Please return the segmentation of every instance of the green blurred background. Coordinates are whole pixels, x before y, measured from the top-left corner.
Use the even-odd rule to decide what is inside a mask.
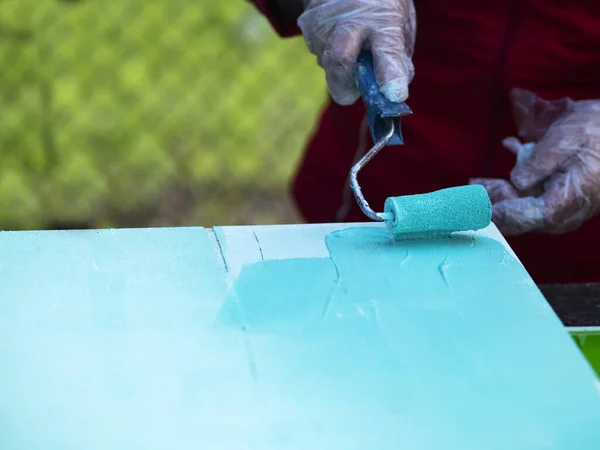
[[[297,218],[288,198],[288,183],[325,97],[324,77],[302,39],[280,40],[266,21],[247,1],[139,0],[0,0],[0,176],[0,229],[252,224],[296,222]]]

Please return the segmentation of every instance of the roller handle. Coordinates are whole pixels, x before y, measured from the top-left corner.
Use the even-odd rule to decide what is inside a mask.
[[[395,128],[394,134],[387,145],[399,145],[403,144],[403,139],[401,129],[401,118],[405,115],[411,114],[412,112],[406,103],[395,103],[390,101],[380,92],[378,83],[375,75],[374,66],[372,55],[369,51],[362,51],[357,61],[356,76],[356,82],[367,111],[367,115],[370,129],[373,140],[376,143],[385,138],[389,131],[387,120],[391,119],[393,121]]]

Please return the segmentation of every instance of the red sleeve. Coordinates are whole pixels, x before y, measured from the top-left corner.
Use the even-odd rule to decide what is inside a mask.
[[[255,6],[269,21],[271,25],[278,34],[282,37],[290,37],[295,36],[301,34],[301,32],[295,21],[283,20],[279,18],[271,11],[267,5],[268,0],[251,0]]]

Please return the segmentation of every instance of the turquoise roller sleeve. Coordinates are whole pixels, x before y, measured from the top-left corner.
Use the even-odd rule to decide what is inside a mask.
[[[386,218],[385,222],[392,234],[397,237],[405,234],[478,230],[486,227],[491,223],[492,205],[486,190],[482,185],[469,185],[450,188],[424,194],[395,197],[391,197],[386,200],[384,208]]]

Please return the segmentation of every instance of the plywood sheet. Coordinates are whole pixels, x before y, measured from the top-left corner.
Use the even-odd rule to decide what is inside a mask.
[[[309,225],[297,226],[203,228],[0,233],[0,438],[3,449],[303,449],[346,449],[482,450],[509,449],[596,450],[600,439],[600,391],[597,379],[558,319],[495,228],[441,242],[392,242],[380,225]]]

